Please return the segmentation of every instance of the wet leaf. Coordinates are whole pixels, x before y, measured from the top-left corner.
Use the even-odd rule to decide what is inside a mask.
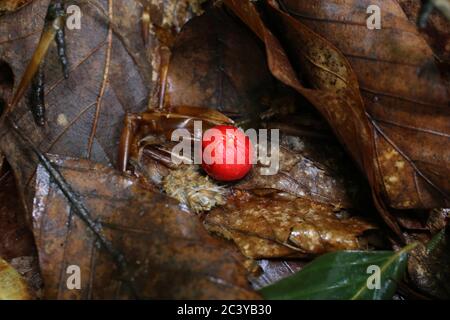
[[[146,48],[143,44],[140,25],[141,5],[136,1],[106,1],[94,0],[75,3],[80,6],[82,14],[81,29],[66,30],[66,37],[69,66],[69,78],[64,81],[56,52],[56,45],[52,43],[45,63],[47,123],[44,128],[37,127],[27,105],[27,99],[22,99],[11,117],[43,152],[51,152],[68,156],[85,158],[106,164],[115,164],[120,133],[125,113],[143,111],[146,107],[150,90],[153,86],[152,73],[152,62],[156,69],[158,62],[152,60],[159,42],[153,35]],[[14,90],[16,90],[29,60],[37,45],[43,26],[48,0],[35,0],[27,6],[13,13],[0,17],[0,53],[2,60],[12,71],[14,82]],[[21,195],[25,194],[28,206],[32,199],[33,181],[37,160],[19,145],[7,124],[2,127],[2,141],[0,148],[7,157],[17,177]]]
[[[352,168],[344,163],[345,158],[341,149],[331,141],[327,141],[327,146],[319,145],[320,140],[297,136],[286,136],[282,135],[279,156],[279,171],[273,175],[262,175],[260,170],[265,166],[259,164],[252,169],[250,175],[235,185],[237,189],[252,191],[256,189],[271,189],[289,193],[294,196],[308,199],[338,208],[355,208],[359,206],[355,198],[364,198],[363,193],[364,188],[351,173]]]
[[[399,10],[391,1],[385,1],[385,11],[392,13],[384,24],[392,26],[379,33],[368,30],[365,23],[365,9],[359,15],[344,11],[353,6],[338,6],[345,23],[332,23],[339,20],[333,10],[319,9],[322,1],[283,1],[284,7],[294,9],[302,23],[278,9],[274,1],[269,1],[268,11],[275,30],[280,35],[281,43],[267,28],[254,6],[246,1],[242,4],[232,0],[224,2],[266,43],[269,67],[278,79],[294,88],[314,104],[331,125],[337,136],[366,174],[373,190],[377,207],[393,230],[401,234],[397,221],[387,210],[387,205],[397,208],[433,207],[445,204],[448,200],[448,156],[442,150],[442,146],[448,144],[449,123],[448,98],[444,84],[438,75],[431,77],[422,77],[416,72],[417,68],[433,62],[432,52]],[[374,51],[378,58],[365,57],[365,53]],[[398,33],[392,32],[397,25],[405,30]],[[300,82],[298,76],[313,88],[309,89]],[[317,31],[335,44],[327,41],[312,30]],[[354,23],[353,19],[364,19],[364,23]],[[354,41],[356,36],[370,41]],[[351,28],[346,28],[346,23],[351,23]],[[433,105],[433,112],[426,111]],[[400,33],[404,38],[396,40]],[[346,53],[346,57],[334,45]],[[365,101],[361,100],[360,89]],[[289,58],[296,63],[291,64]]]
[[[32,298],[32,294],[29,290],[25,281],[16,270],[12,267],[4,260],[0,257],[0,300],[28,300]]]
[[[368,244],[364,241],[362,236],[364,232],[376,227],[358,217],[349,217],[341,212],[334,212],[333,207],[312,201],[306,198],[297,198],[279,199],[276,195],[272,197],[267,195],[263,197],[253,196],[245,193],[236,195],[231,200],[230,197],[225,205],[212,210],[205,218],[205,226],[211,232],[219,234],[228,239],[232,239],[247,257],[255,259],[267,258],[294,257],[301,258],[319,255],[327,252],[348,249],[359,249],[366,248]]]
[[[407,208],[430,208],[444,206],[448,203],[450,190],[448,165],[450,156],[445,146],[450,146],[450,117],[448,84],[441,78],[432,51],[414,25],[409,23],[401,8],[395,1],[387,0],[380,3],[381,10],[386,13],[383,17],[383,26],[380,32],[373,32],[361,24],[366,18],[365,12],[350,12],[348,2],[355,6],[354,2],[346,1],[338,6],[337,10],[328,10],[322,5],[324,1],[312,1],[307,3],[289,0],[281,0],[286,10],[313,30],[325,37],[344,53],[358,78],[368,117],[374,131],[374,146],[381,176],[383,180],[384,193],[391,207],[402,209]],[[344,23],[352,23],[352,28],[345,28],[343,24],[336,24],[340,17],[346,17]],[[315,22],[302,16],[319,18],[323,22]],[[357,5],[363,8],[365,1],[357,1]],[[344,41],[351,35],[352,42]],[[325,19],[334,23],[324,23]]]
[[[271,91],[272,78],[265,62],[264,50],[255,36],[237,20],[220,7],[212,7],[204,15],[192,20],[185,25],[175,42],[168,72],[168,85],[166,98],[172,106],[179,106],[186,105],[216,109],[230,116],[240,115],[249,118],[257,116],[264,108],[261,103],[262,97]]]
[[[316,259],[297,273],[261,290],[262,295],[267,299],[313,299],[372,300],[391,299],[395,292],[397,284],[402,278],[405,272],[408,253],[415,244],[406,247],[397,252],[385,251],[368,252],[358,251],[345,251],[329,253]],[[369,278],[375,271],[368,271],[371,266],[379,267],[380,283],[380,288],[368,289],[368,283],[375,284]]]
[[[280,281],[282,279],[292,275],[300,270],[307,262],[296,259],[290,260],[286,260],[266,259],[268,260],[262,259],[264,260],[258,260],[258,266],[263,270],[259,274],[253,275],[250,278],[253,287],[257,290]]]
[[[39,166],[37,176],[37,193],[33,215],[34,229],[45,286],[45,298],[76,299],[134,298],[242,299],[259,297],[249,287],[241,256],[228,244],[209,236],[195,215],[181,209],[177,202],[157,191],[149,190],[135,179],[120,175],[112,169],[83,160],[67,160],[55,158],[54,162],[89,210],[92,218],[101,226],[102,233],[118,252],[123,254],[127,266],[125,272],[120,272],[110,255],[99,244],[98,240],[76,214],[44,168]],[[81,271],[81,290],[68,290],[65,285],[67,275],[65,271],[68,265],[78,265]]]

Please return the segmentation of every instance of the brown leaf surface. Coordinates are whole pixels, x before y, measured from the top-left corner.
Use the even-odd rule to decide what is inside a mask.
[[[268,258],[309,257],[337,250],[348,250],[365,248],[368,244],[361,241],[357,238],[362,236],[363,232],[376,227],[358,217],[347,217],[341,212],[333,212],[332,207],[305,198],[285,199],[267,196],[261,197],[238,193],[233,199],[229,199],[225,205],[212,210],[205,218],[205,224],[208,230],[233,240],[247,257],[255,259]]]
[[[330,124],[338,137],[366,173],[374,191],[376,203],[391,227],[399,233],[398,225],[384,207],[384,203],[396,208],[430,207],[444,205],[448,202],[448,178],[449,148],[442,147],[449,144],[449,126],[448,98],[443,82],[437,77],[418,77],[417,68],[427,63],[433,63],[431,51],[399,10],[391,1],[383,1],[387,14],[381,34],[366,29],[365,16],[366,5],[360,15],[350,13],[353,3],[339,2],[338,12],[329,9],[319,1],[283,1],[285,5],[294,6],[301,20],[303,15],[301,9],[305,11],[303,20],[311,29],[278,9],[274,1],[268,7],[269,15],[280,36],[281,42],[267,29],[255,7],[251,3],[226,0],[226,4],[265,42],[269,66],[273,74],[283,82],[293,87],[313,103]],[[313,29],[321,33],[343,51],[353,65],[348,64],[346,57],[328,41],[312,31]],[[305,88],[298,78],[298,73],[315,90]],[[361,100],[358,80],[364,97],[364,104]],[[379,54],[378,58],[372,59],[370,54]],[[286,51],[295,63],[291,65]],[[362,37],[356,42],[355,37]]]
[[[427,42],[439,59],[447,65],[447,70],[450,62],[450,24],[443,15],[438,12],[438,10],[434,10],[428,19],[427,26],[421,32]],[[413,25],[417,23],[421,4],[421,1],[413,0],[398,0],[398,2]]]
[[[14,11],[19,9],[31,2],[33,0],[0,0],[0,15],[6,13]]]
[[[55,158],[55,162],[65,178],[79,195],[90,211],[92,218],[101,225],[105,236],[125,257],[127,264],[127,274],[120,274],[109,254],[98,246],[98,241],[85,224],[71,209],[66,200],[44,169],[39,166],[37,176],[37,193],[33,215],[34,230],[45,286],[45,298],[76,299],[134,298],[217,299],[255,299],[260,297],[249,288],[241,256],[229,245],[210,236],[195,215],[180,209],[177,202],[157,191],[147,190],[136,179],[126,177],[109,168],[83,160],[66,160]],[[67,290],[65,267],[74,264],[80,266],[82,277],[82,290]],[[135,290],[136,297],[131,294],[128,285],[130,278]]]
[[[397,2],[390,0],[378,1],[382,14],[382,28],[378,33],[367,29],[365,23],[366,13],[351,11],[352,6],[363,8],[369,6],[369,1],[340,1],[335,10],[326,9],[325,2],[320,0],[306,2],[291,0],[282,0],[286,10],[313,30],[325,37],[342,51],[349,61],[358,78],[368,117],[374,131],[376,158],[383,180],[383,187],[390,206],[401,209],[414,208],[429,208],[449,205],[450,188],[449,173],[450,153],[450,114],[448,85],[440,76],[432,51],[414,25],[410,23]]]
[[[32,235],[26,225],[25,214],[20,203],[20,199],[17,194],[16,187],[12,173],[8,170],[2,174],[0,171],[0,256],[8,260],[17,257],[33,254],[34,245]]]
[[[298,259],[288,261],[284,260],[283,261],[274,259],[268,260],[259,260],[258,264],[262,271],[259,275],[254,276],[250,278],[252,284],[255,289],[260,289],[276,282],[301,270],[301,269],[307,262],[303,261],[299,261]]]
[[[185,25],[176,40],[174,46],[168,74],[167,102],[174,106],[180,106],[185,105],[212,108],[220,111],[228,115],[241,115],[250,118],[257,116],[262,111],[261,98],[266,94],[270,92],[273,84],[271,75],[266,64],[264,50],[255,36],[236,19],[220,7],[211,7],[204,15],[192,20]]]
[[[23,209],[17,190],[12,173],[8,167],[4,170],[0,170],[0,257],[13,266],[26,280],[31,290],[33,290],[35,296],[39,296],[42,284],[42,280],[40,276],[37,254],[35,247],[33,235],[26,222],[26,215]]]
[[[264,167],[260,164],[256,165],[245,179],[237,183],[235,187],[242,190],[271,189],[285,192],[300,198],[305,198],[337,208],[358,208],[358,200],[364,200],[363,187],[352,175],[350,166],[346,166],[345,157],[339,147],[329,140],[325,146],[321,144],[322,139],[308,139],[307,137],[283,135],[279,155],[279,171],[274,175],[261,175],[260,170]]]
[[[15,269],[4,260],[0,256],[0,300],[28,300],[32,298],[32,294],[27,285],[25,281]]]
[[[153,85],[151,57],[159,41],[153,36],[145,49],[141,35],[140,18],[142,7],[138,1],[109,1],[97,0],[78,3],[82,11],[81,30],[66,30],[66,39],[70,73],[69,79],[64,80],[56,53],[56,47],[53,42],[45,62],[47,125],[43,128],[37,127],[27,105],[28,101],[24,98],[11,116],[42,151],[75,157],[86,158],[105,164],[114,164],[117,156],[117,149],[123,118],[126,112],[139,112],[146,108],[149,92]],[[0,54],[2,62],[7,64],[12,71],[15,89],[36,46],[43,26],[48,0],[35,0],[29,5],[13,13],[0,17]],[[22,194],[30,191],[37,163],[35,158],[22,149],[6,124],[1,130],[2,140],[0,147],[10,162],[18,179]],[[32,199],[31,192],[26,194],[28,201]],[[108,23],[108,16],[112,17],[112,23]]]

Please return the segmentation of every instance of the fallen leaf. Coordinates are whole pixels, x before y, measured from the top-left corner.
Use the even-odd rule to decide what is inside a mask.
[[[43,129],[35,125],[25,97],[10,116],[43,152],[50,152],[68,156],[91,159],[100,163],[112,165],[116,162],[119,139],[125,113],[146,110],[148,98],[153,87],[152,70],[157,67],[158,59],[152,59],[159,44],[158,39],[151,37],[146,48],[143,43],[141,34],[140,19],[142,7],[138,1],[101,1],[95,0],[79,3],[82,12],[81,29],[66,30],[66,37],[69,66],[69,78],[64,80],[57,56],[55,44],[52,44],[47,56],[44,69],[46,81],[45,91],[47,114],[47,124]],[[16,89],[39,39],[49,0],[35,0],[27,6],[15,12],[0,17],[0,48],[1,62],[11,70],[14,90]],[[21,195],[26,199],[27,211],[30,214],[33,194],[34,175],[38,160],[21,147],[7,122],[0,129],[2,136],[1,151],[6,155],[17,177]],[[11,96],[6,97],[2,94],[0,98],[9,104]]]
[[[253,259],[269,258],[310,257],[333,251],[349,249],[359,249],[366,248],[368,244],[364,241],[363,233],[376,227],[358,217],[348,217],[342,212],[333,212],[333,207],[312,201],[306,198],[280,199],[276,196],[272,197],[268,196],[261,197],[239,193],[233,198],[229,198],[226,204],[212,210],[205,218],[205,226],[211,232],[219,234],[228,239],[232,239],[246,256]]]
[[[282,279],[292,275],[300,270],[307,263],[298,259],[292,260],[284,260],[282,261],[274,259],[263,259],[258,261],[258,265],[262,271],[258,274],[250,276],[250,280],[255,290],[259,290],[262,288],[275,283]]]
[[[339,147],[330,142],[325,146],[319,144],[317,139],[312,140],[305,137],[282,135],[279,156],[279,171],[273,175],[262,175],[261,170],[264,166],[260,164],[256,165],[245,179],[236,184],[235,188],[250,191],[257,189],[271,189],[289,193],[297,197],[305,198],[338,208],[354,208],[358,207],[357,199],[364,198],[363,193],[364,187],[352,176],[351,169],[344,164],[345,158]]]
[[[0,0],[0,15],[5,13],[12,12],[18,10],[33,0]]]
[[[0,257],[0,300],[29,300],[33,297],[29,290],[25,281],[16,270],[12,267],[4,260]]]
[[[20,199],[18,196],[12,172],[8,170],[0,176],[0,256],[8,260],[17,257],[31,255],[34,253],[34,248],[33,237],[28,227],[29,226],[26,215],[23,209]]]
[[[33,214],[34,231],[45,288],[44,298],[73,299],[143,298],[188,299],[255,299],[259,296],[250,289],[242,257],[230,245],[210,236],[203,227],[197,216],[181,209],[177,202],[157,191],[150,190],[133,178],[121,175],[112,169],[84,160],[73,160],[54,157],[54,163],[87,207],[93,220],[100,225],[105,238],[125,257],[127,271],[121,273],[108,252],[99,245],[99,240],[76,214],[46,170],[39,166],[37,174],[37,192]],[[69,290],[66,286],[67,277],[66,268],[71,265],[79,266],[81,273],[81,290]]]
[[[384,191],[390,206],[398,209],[417,208],[429,208],[445,206],[449,203],[450,184],[448,180],[449,172],[450,122],[449,95],[448,86],[440,76],[432,51],[417,30],[407,19],[397,2],[390,0],[380,1],[379,5],[382,12],[383,26],[379,32],[374,32],[365,26],[366,14],[364,9],[359,12],[350,11],[350,5],[365,8],[366,1],[345,1],[332,11],[326,9],[321,0],[305,3],[298,1],[282,0],[283,7],[300,21],[326,38],[344,53],[358,77],[367,115],[374,131],[374,147],[376,151],[376,159],[383,179]],[[338,24],[340,17],[346,17],[344,22],[353,26],[345,29],[345,24]],[[309,17],[315,17],[320,20],[312,21]],[[351,35],[352,42],[345,41]]]
[[[244,26],[221,7],[211,7],[203,15],[192,20],[185,25],[174,43],[168,74],[168,84],[166,98],[168,105],[175,106],[191,106],[211,108],[218,110],[229,116],[239,116],[249,118],[256,118],[264,108],[261,102],[262,98],[270,92],[273,85],[273,81],[265,60],[264,50],[260,45],[258,39]]]
[[[360,51],[347,55],[353,66],[348,63],[346,57],[332,44],[306,26],[317,26],[313,29],[321,33],[347,54],[346,49],[352,48],[348,41],[354,42],[355,36],[345,29],[345,23],[331,23],[336,12],[324,10],[317,12],[320,2],[283,1],[296,7],[296,13],[302,7],[314,11],[308,17],[318,15],[316,19],[303,19],[301,23],[277,8],[275,1],[269,1],[268,11],[282,43],[267,29],[253,3],[225,0],[226,4],[265,42],[269,66],[272,72],[278,79],[294,88],[312,102],[330,124],[337,136],[366,174],[373,190],[375,202],[380,212],[392,229],[401,235],[397,222],[386,206],[398,208],[413,208],[438,206],[447,204],[448,181],[446,169],[449,156],[442,152],[442,145],[448,144],[448,119],[447,96],[443,83],[435,79],[420,78],[415,72],[417,66],[432,61],[432,52],[420,38],[415,30],[404,17],[392,14],[386,23],[396,23],[403,27],[406,41],[400,41],[399,53],[394,50],[389,51],[389,43],[395,35],[390,34],[392,29],[385,28],[378,47],[379,54],[398,56],[392,61],[401,69],[395,71],[390,67],[379,73],[379,63],[385,66],[389,63],[366,58],[363,65],[359,59],[367,50],[364,41],[356,41],[357,47],[352,49]],[[357,28],[359,36],[363,37],[369,32],[369,39],[377,40],[378,34],[367,29],[364,18],[364,27],[353,23],[351,28]],[[372,95],[366,88],[367,82],[386,87]],[[436,104],[428,121],[421,118],[428,104]],[[309,89],[302,85],[297,75],[301,75],[314,89]],[[351,22],[352,15],[344,13],[339,17],[346,17],[344,22]],[[391,89],[403,90],[400,95],[388,94]],[[404,63],[406,55],[416,67]],[[337,7],[345,13],[351,6]],[[291,65],[288,57],[295,57],[295,66]],[[364,72],[367,64],[372,68],[370,72]],[[416,81],[416,86],[409,86],[410,80]],[[364,94],[364,104],[360,96],[360,88]],[[382,108],[381,99],[383,104],[387,102],[389,107]],[[362,19],[366,9],[357,18]],[[326,20],[317,20],[325,14]],[[397,79],[394,87],[391,79]],[[328,24],[338,27],[327,28]],[[401,101],[393,105],[397,98]],[[359,75],[358,80],[353,70]],[[408,85],[403,81],[408,78]],[[418,106],[412,108],[411,103]]]

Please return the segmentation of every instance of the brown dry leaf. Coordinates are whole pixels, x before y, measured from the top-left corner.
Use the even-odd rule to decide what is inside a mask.
[[[235,188],[243,190],[270,189],[289,193],[297,197],[306,198],[329,205],[335,208],[357,208],[357,200],[363,200],[363,188],[350,172],[351,168],[345,166],[345,158],[338,146],[334,145],[333,141],[328,141],[326,146],[319,144],[320,140],[296,136],[283,136],[279,154],[279,171],[274,175],[262,175],[260,170],[264,167],[260,164],[256,165],[245,179],[236,184]]]
[[[19,9],[31,2],[33,0],[0,0],[0,15],[6,13],[18,10]]]
[[[363,9],[359,12],[352,10],[350,6],[366,7],[367,1],[341,1],[334,10],[326,10],[325,1],[313,1],[305,2],[289,0],[281,0],[286,10],[313,30],[325,37],[344,53],[358,77],[366,111],[374,132],[374,147],[376,151],[376,158],[383,181],[384,193],[391,207],[400,209],[417,208],[431,208],[449,205],[450,182],[448,178],[450,173],[450,114],[448,85],[440,76],[432,51],[414,25],[410,23],[397,2],[390,0],[378,1],[382,14],[382,29],[376,32],[367,29],[365,21],[368,16]],[[340,17],[346,17],[342,22]]]
[[[398,208],[445,206],[448,201],[448,148],[442,147],[449,144],[448,97],[442,82],[435,78],[418,78],[417,67],[433,61],[431,51],[405,18],[402,12],[386,6],[384,10],[391,13],[384,23],[383,35],[367,30],[365,20],[365,6],[360,16],[352,15],[349,11],[355,4],[338,6],[344,23],[333,23],[336,12],[320,7],[321,1],[283,1],[296,6],[296,11],[302,17],[300,8],[321,11],[307,13],[302,21],[315,28],[345,52],[359,76],[358,80],[346,57],[329,42],[298,21],[278,9],[274,1],[269,1],[268,11],[287,50],[295,63],[294,67],[290,64],[288,56],[278,40],[266,27],[253,4],[226,0],[225,2],[266,44],[269,66],[273,74],[283,82],[293,87],[313,103],[330,124],[338,137],[367,175],[374,192],[376,203],[388,224],[400,235],[400,230],[393,216],[386,211],[385,204]],[[297,70],[314,89],[307,89],[301,85],[296,72]],[[379,62],[369,57],[363,59],[364,55],[373,52],[380,54]],[[365,105],[360,98],[358,81],[361,82]],[[393,22],[403,31],[395,33]],[[369,89],[368,83],[381,87]],[[364,23],[350,20],[364,18]],[[405,38],[394,38],[401,33]],[[361,41],[355,41],[355,37],[361,36]],[[433,112],[426,111],[433,105]],[[392,1],[383,1],[387,5]],[[395,94],[394,89],[401,90]],[[346,52],[353,48],[354,52]],[[389,57],[397,59],[389,61]]]
[[[33,297],[25,281],[16,270],[0,257],[0,300],[29,300]]]
[[[10,116],[43,152],[50,152],[68,156],[91,159],[97,162],[112,165],[116,162],[118,144],[124,116],[126,112],[138,112],[146,109],[149,94],[153,85],[152,70],[157,68],[158,60],[154,54],[159,43],[155,36],[151,35],[147,47],[143,43],[140,20],[143,6],[137,1],[109,1],[92,0],[76,3],[82,10],[81,29],[66,30],[66,39],[70,73],[69,79],[64,80],[56,53],[56,45],[52,44],[45,62],[47,125],[43,128],[37,127],[29,110],[26,96]],[[10,71],[11,75],[7,82],[11,90],[16,89],[29,60],[37,44],[43,26],[48,0],[35,0],[27,6],[13,13],[0,17],[0,68]],[[6,123],[0,130],[2,134],[1,150],[7,157],[18,179],[21,194],[27,198],[27,205],[32,199],[32,185],[37,162],[35,158],[22,149]],[[5,96],[0,89],[0,99],[9,102],[12,94]],[[185,12],[186,16],[192,17],[192,13]],[[164,12],[160,15],[164,17],[168,14]]]
[[[34,232],[39,253],[40,263],[45,285],[45,298],[72,299],[138,298],[213,299],[258,299],[258,295],[249,288],[242,258],[230,245],[210,236],[195,215],[181,209],[176,201],[156,191],[147,189],[134,178],[124,176],[109,168],[84,160],[64,160],[56,157],[54,162],[90,211],[91,217],[101,225],[104,236],[112,243],[113,247],[124,255],[127,264],[126,273],[120,273],[108,252],[99,247],[98,240],[71,208],[66,199],[44,169],[39,165],[37,175],[37,193],[33,215]],[[68,276],[65,272],[68,265],[79,265],[81,272],[81,290],[68,290],[65,284]],[[134,295],[130,291],[130,287],[134,287]]]
[[[258,39],[241,23],[220,7],[212,7],[203,15],[187,23],[180,33],[175,42],[169,68],[166,101],[173,106],[180,106],[184,105],[216,109],[230,116],[240,115],[249,118],[255,117],[262,111],[261,98],[266,94],[270,92],[273,84],[270,72],[265,61],[264,49],[260,45]]]
[[[244,194],[238,192],[233,199],[228,199],[227,204],[212,210],[205,218],[205,225],[208,230],[233,240],[247,257],[255,259],[268,258],[309,257],[319,255],[330,251],[360,249],[364,248],[368,245],[359,239],[365,231],[376,228],[373,225],[357,217],[347,217],[345,213],[339,212],[333,212],[332,207],[303,198],[287,199],[267,196],[261,197]]]

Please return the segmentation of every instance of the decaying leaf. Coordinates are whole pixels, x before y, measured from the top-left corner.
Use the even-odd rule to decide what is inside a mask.
[[[432,77],[422,77],[417,72],[418,68],[433,62],[432,52],[409,23],[399,7],[388,1],[384,1],[386,12],[390,12],[381,34],[367,29],[365,22],[365,9],[360,14],[347,12],[352,6],[341,3],[336,7],[342,12],[338,16],[348,22],[360,18],[348,28],[336,18],[337,12],[321,5],[322,1],[281,1],[282,8],[288,8],[302,23],[280,10],[274,1],[270,1],[267,10],[281,42],[267,28],[255,7],[249,2],[230,1],[224,2],[265,42],[270,70],[278,79],[294,88],[311,101],[327,120],[337,135],[366,174],[373,190],[377,206],[387,222],[397,233],[401,234],[397,221],[386,209],[385,204],[397,208],[411,208],[444,206],[448,201],[448,154],[442,151],[442,146],[449,143],[449,122],[448,94],[438,74]],[[357,46],[348,45],[349,39],[354,43],[355,35],[366,41],[357,41]],[[307,89],[300,81],[297,75],[302,76],[306,83],[316,89]],[[324,35],[345,53],[347,58],[332,44],[317,34]],[[370,52],[376,52],[377,58],[366,57]],[[394,33],[395,27],[405,31]],[[359,95],[362,90],[364,103]],[[295,62],[291,65],[288,56]],[[424,111],[433,107],[433,112]],[[361,3],[361,7],[368,8]]]
[[[16,270],[12,267],[4,260],[0,257],[0,300],[28,300],[32,298],[32,295],[25,281]]]
[[[242,116],[248,118],[253,118],[258,116],[264,108],[261,102],[262,97],[271,91],[272,79],[265,60],[264,52],[255,36],[222,8],[210,8],[205,14],[187,23],[177,38],[174,45],[168,73],[168,85],[166,99],[171,106],[180,106],[185,105],[210,108],[218,110],[229,116]]]
[[[11,12],[19,9],[31,2],[33,0],[0,0],[0,14]]]
[[[265,166],[259,164],[252,170],[250,175],[238,183],[235,187],[242,190],[271,189],[289,193],[297,197],[307,198],[319,202],[333,206],[336,208],[353,208],[357,207],[356,198],[361,197],[363,188],[355,179],[352,179],[351,174],[344,164],[341,150],[330,142],[327,146],[317,147],[317,140],[313,143],[308,139],[304,137],[294,136],[282,136],[282,141],[279,154],[279,169],[277,173],[273,175],[262,175],[260,170]],[[309,144],[309,152],[305,150],[305,144]],[[309,155],[311,159],[306,156],[304,155]],[[320,149],[321,152],[316,152]]]
[[[392,229],[403,236],[400,226],[415,230],[405,240],[419,240],[424,243],[446,226],[441,217],[424,211],[390,210],[444,207],[449,205],[449,87],[439,72],[430,45],[441,60],[447,56],[447,49],[437,50],[439,43],[428,44],[408,20],[395,0],[373,0],[382,8],[382,31],[367,30],[365,22],[368,0],[273,0],[261,1],[233,0],[213,1],[202,7],[204,0],[141,0],[134,1],[78,0],[83,13],[82,30],[66,30],[71,76],[64,82],[52,43],[45,63],[48,121],[44,129],[35,126],[24,98],[7,121],[0,125],[0,183],[3,178],[2,163],[4,153],[12,166],[19,185],[16,205],[24,203],[33,228],[45,287],[43,298],[76,299],[132,298],[257,299],[261,296],[250,288],[249,281],[258,289],[303,268],[303,259],[338,250],[370,249],[368,235],[377,227],[357,214],[373,211],[351,165],[342,165],[346,160],[333,138],[312,126],[306,130],[294,118],[309,121],[300,114],[291,115],[293,103],[285,92],[299,92],[303,111],[313,104],[369,180],[376,206]],[[173,144],[166,139],[173,128],[190,128],[194,119],[206,120],[216,114],[217,120],[244,126],[280,128],[283,133],[279,173],[271,177],[259,174],[260,164],[241,182],[224,184],[210,180],[196,165],[173,166],[170,157]],[[265,298],[386,298],[392,294],[405,266],[406,252],[358,252],[327,253],[297,275],[263,291]],[[0,1],[0,113],[10,104],[13,90],[20,93],[19,85],[38,40],[49,0],[19,1]],[[427,294],[448,297],[448,241],[446,233],[429,251],[420,244],[414,251],[409,262],[409,278]],[[10,225],[13,201],[3,203],[0,184],[0,255],[26,278],[36,275],[35,251],[28,253],[30,236],[22,222]],[[139,128],[138,151],[131,156],[129,163],[137,177],[123,175],[105,165],[114,166],[125,112],[141,112],[155,105],[154,98],[165,93],[158,106],[166,110],[151,110],[145,113],[150,122]],[[16,123],[42,152],[58,153],[52,161],[75,191],[77,199],[89,209],[93,225],[80,218],[76,203],[69,201],[46,168],[37,165],[36,151],[17,140],[10,127]],[[367,263],[381,263],[383,275],[389,277],[381,291],[366,291]],[[173,46],[165,91],[156,85],[158,65],[167,66],[169,54],[158,56],[160,45]],[[69,266],[81,268],[81,290],[71,290],[66,286]],[[248,275],[248,270],[262,257],[271,259],[258,262],[264,273]],[[207,8],[205,14],[187,23],[176,38],[183,24]],[[231,241],[212,236],[207,230]],[[273,76],[282,82],[274,83]]]
[[[283,199],[271,198],[267,196],[261,197],[238,193],[234,199],[228,199],[227,204],[212,210],[205,218],[205,225],[209,231],[214,232],[234,241],[246,256],[252,258],[303,257],[313,256],[332,251],[350,249],[361,249],[367,247],[367,242],[364,243],[362,235],[366,231],[376,227],[358,217],[347,217],[343,212],[334,212],[332,207],[303,198]]]
[[[90,159],[105,164],[114,164],[117,156],[117,147],[122,126],[122,120],[126,112],[136,112],[145,110],[150,91],[153,86],[152,73],[153,67],[157,66],[157,59],[153,60],[155,48],[159,43],[153,37],[146,48],[143,43],[140,26],[141,4],[137,1],[105,1],[93,0],[76,3],[82,10],[81,29],[66,30],[66,37],[69,66],[69,78],[64,80],[61,73],[56,51],[56,45],[52,44],[44,64],[45,65],[47,122],[45,128],[40,128],[35,125],[27,104],[27,99],[22,99],[11,117],[43,152],[51,152],[63,155]],[[0,17],[0,48],[1,64],[5,64],[12,72],[15,90],[36,47],[43,25],[49,0],[36,0],[20,10]],[[33,194],[33,180],[37,162],[33,156],[29,157],[26,150],[21,149],[6,121],[1,129],[2,135],[1,149],[8,159],[17,177],[21,195],[26,196],[27,212],[31,211],[30,204]]]
[[[259,296],[250,289],[241,256],[229,245],[209,235],[195,215],[180,208],[177,202],[157,191],[149,190],[135,179],[120,175],[112,169],[86,161],[55,158],[54,162],[88,208],[95,222],[101,224],[103,234],[124,257],[127,265],[126,273],[120,273],[108,253],[99,246],[98,240],[76,214],[44,168],[39,166],[37,174],[37,192],[33,214],[34,231],[45,288],[44,298],[73,298],[178,298],[201,299],[255,299]],[[78,265],[81,271],[81,290],[67,290],[65,269],[71,265]]]
[[[380,32],[371,32],[363,23],[366,19],[366,13],[351,11],[350,6],[366,7],[367,1],[345,1],[339,4],[336,10],[328,10],[322,0],[304,2],[292,0],[281,0],[286,10],[313,30],[325,37],[344,53],[358,78],[368,117],[374,131],[374,147],[376,151],[376,158],[383,181],[384,192],[392,208],[431,208],[448,205],[450,189],[449,180],[450,114],[448,85],[440,75],[432,51],[416,29],[415,25],[411,24],[396,1],[386,0],[379,3],[382,12],[390,12],[383,16],[383,26]],[[345,22],[352,23],[352,28],[347,28],[339,22],[340,17],[346,17]],[[315,17],[320,19],[313,21],[307,17]],[[352,42],[344,41],[351,36]]]

